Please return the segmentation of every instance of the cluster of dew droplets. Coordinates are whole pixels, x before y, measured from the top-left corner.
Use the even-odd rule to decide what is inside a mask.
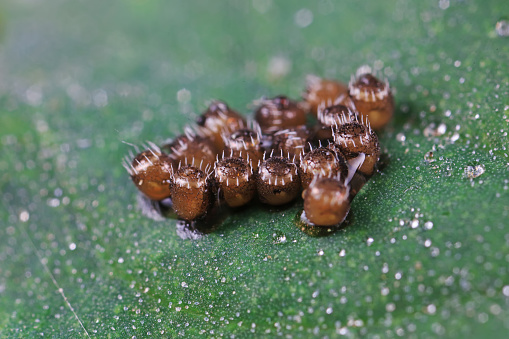
[[[174,211],[179,218],[190,221],[203,218],[218,205],[226,205],[232,208],[244,206],[257,197],[262,203],[270,205],[284,205],[302,196],[304,200],[304,210],[300,218],[307,226],[335,226],[341,224],[347,216],[353,197],[373,174],[380,155],[380,148],[375,130],[380,128],[388,122],[393,113],[394,103],[388,82],[379,80],[372,74],[370,67],[362,66],[347,86],[334,80],[310,76],[302,101],[294,101],[282,95],[271,98],[263,98],[255,101],[254,121],[248,121],[222,101],[213,101],[192,127],[186,127],[183,134],[159,147],[147,141],[142,152],[134,145],[137,155],[131,153],[124,159],[123,164],[136,186],[144,196],[153,201],[160,202],[171,200]]]

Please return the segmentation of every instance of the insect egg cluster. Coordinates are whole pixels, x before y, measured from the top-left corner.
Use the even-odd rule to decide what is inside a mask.
[[[245,118],[222,101],[213,101],[192,127],[186,127],[183,134],[160,147],[149,142],[138,155],[131,154],[124,159],[124,165],[136,187],[149,199],[156,202],[171,200],[172,209],[180,219],[191,221],[206,217],[208,213],[218,205],[226,205],[233,209],[244,206],[257,198],[261,203],[269,205],[285,205],[301,197],[304,201],[301,220],[312,227],[336,226],[344,221],[350,209],[350,204],[354,196],[374,173],[380,156],[380,146],[375,132],[389,122],[394,110],[393,97],[388,82],[380,80],[373,75],[369,67],[363,66],[356,72],[347,86],[337,81],[313,76],[308,77],[306,89],[300,101],[294,101],[283,95],[255,101],[254,121],[247,122]]]

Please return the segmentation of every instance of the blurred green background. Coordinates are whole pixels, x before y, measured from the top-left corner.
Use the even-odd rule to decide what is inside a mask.
[[[360,337],[505,337],[509,327],[509,221],[509,161],[507,148],[509,121],[509,38],[496,33],[496,23],[509,15],[508,1],[311,1],[121,1],[7,0],[0,3],[0,336],[4,337],[166,337],[225,336]],[[298,99],[303,89],[305,76],[310,73],[345,80],[362,64],[368,64],[392,83],[398,107],[394,121],[379,135],[384,149],[380,170],[354,200],[347,228],[322,239],[307,236],[293,224],[300,203],[282,210],[259,205],[228,215],[213,233],[194,240],[180,238],[186,233],[171,219],[157,222],[139,213],[136,191],[120,162],[130,148],[121,141],[138,144],[148,139],[157,143],[176,135],[206,107],[207,100],[220,98],[245,114],[250,114],[252,99],[284,93]]]

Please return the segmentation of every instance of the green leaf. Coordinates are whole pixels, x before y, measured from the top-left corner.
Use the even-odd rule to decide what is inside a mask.
[[[284,2],[266,0],[202,2],[112,0],[79,2],[3,2],[0,19],[0,188],[1,192],[0,265],[0,332],[2,337],[95,337],[260,336],[333,337],[343,335],[377,337],[504,337],[509,327],[509,236],[507,232],[509,208],[508,133],[509,123],[509,38],[496,34],[496,23],[509,13],[508,1],[476,1]],[[221,98],[248,115],[252,99],[284,93],[297,98],[303,89],[306,73],[346,80],[362,64],[371,64],[391,81],[398,107],[393,121],[379,136],[384,149],[380,170],[354,199],[346,228],[326,237],[308,237],[294,222],[301,207],[299,203],[282,210],[259,205],[222,216],[215,231],[193,241],[179,237],[175,220],[154,221],[138,211],[137,192],[120,163],[131,147],[123,143],[160,142],[179,133],[205,106],[206,99]]]

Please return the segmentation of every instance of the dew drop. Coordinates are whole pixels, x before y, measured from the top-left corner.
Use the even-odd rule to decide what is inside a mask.
[[[484,173],[485,171],[485,166],[481,164],[482,165],[471,166],[467,166],[464,171],[466,177],[470,179],[472,179],[478,177]]]
[[[436,310],[436,306],[433,304],[431,304],[427,306],[426,309],[427,313],[431,314],[435,314]]]
[[[507,20],[501,20],[496,23],[496,27],[495,29],[497,34],[501,37],[508,37],[509,35],[509,21]]]
[[[411,228],[414,229],[418,227],[419,225],[419,220],[417,219],[413,219],[410,224]]]
[[[296,12],[294,19],[296,25],[302,28],[304,28],[310,25],[313,21],[313,14],[309,9],[303,8]]]
[[[22,222],[27,222],[29,220],[30,216],[28,211],[25,210],[21,212],[19,216],[19,220]]]
[[[402,133],[398,133],[396,136],[396,140],[400,142],[404,142],[406,140],[406,136]]]

